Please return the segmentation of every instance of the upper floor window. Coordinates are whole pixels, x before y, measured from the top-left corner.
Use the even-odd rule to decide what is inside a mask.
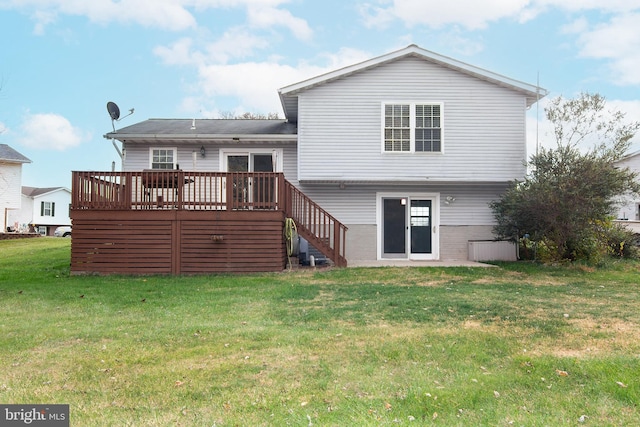
[[[384,104],[384,130],[384,152],[442,152],[442,105],[437,103],[398,103],[396,104]]]
[[[51,216],[51,217],[55,216],[55,202],[48,202],[42,201],[41,204],[41,216]]]
[[[151,169],[177,169],[176,158],[176,148],[151,148]]]

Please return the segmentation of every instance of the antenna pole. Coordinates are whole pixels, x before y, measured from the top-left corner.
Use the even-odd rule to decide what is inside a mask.
[[[539,97],[540,88],[539,81],[539,70],[537,74],[536,95],[536,157],[538,156],[539,152]]]

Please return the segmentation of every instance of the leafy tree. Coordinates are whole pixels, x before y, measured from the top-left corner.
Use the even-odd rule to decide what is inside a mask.
[[[551,149],[542,149],[530,158],[529,165],[530,172],[523,181],[514,181],[500,199],[490,204],[498,224],[494,230],[499,237],[516,240],[525,237],[544,246],[551,259],[591,259],[611,250],[612,245],[608,236],[620,236],[621,230],[615,230],[610,220],[618,199],[625,194],[640,194],[640,184],[636,181],[637,174],[627,168],[617,168],[614,162],[622,158],[630,147],[631,140],[640,127],[640,122],[624,123],[625,114],[619,111],[607,111],[605,98],[597,94],[584,93],[575,99],[555,98],[545,110],[547,119],[553,124],[556,147]],[[584,150],[582,146],[591,143],[591,148]],[[632,235],[622,232],[631,241]]]

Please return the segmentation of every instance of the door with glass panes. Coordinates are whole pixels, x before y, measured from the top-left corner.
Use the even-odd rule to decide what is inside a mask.
[[[437,229],[435,222],[434,205],[434,198],[417,196],[412,197],[406,196],[383,196],[381,200],[381,258],[388,259],[437,259],[437,243],[435,236]]]
[[[246,175],[234,176],[232,181],[233,189],[233,197],[235,202],[247,207],[258,208],[268,208],[273,200],[275,193],[275,188],[276,182],[274,176],[260,176],[260,174],[250,175]],[[225,167],[227,172],[274,172],[277,162],[277,157],[275,152],[263,153],[225,153],[224,157],[225,161]]]

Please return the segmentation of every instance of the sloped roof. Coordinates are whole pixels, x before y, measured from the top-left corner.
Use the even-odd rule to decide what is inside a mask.
[[[548,91],[535,85],[528,84],[433,52],[424,49],[412,44],[407,47],[372,59],[324,74],[282,88],[278,90],[285,115],[291,122],[297,122],[298,106],[298,94],[303,91],[335,80],[344,78],[350,75],[407,57],[416,57],[472,76],[522,93],[526,97],[528,106],[533,105],[538,99],[547,95]]]
[[[36,187],[22,186],[21,191],[24,196],[31,197],[35,197],[43,195],[49,193],[61,190],[64,190],[70,193],[69,189],[65,187],[54,187],[40,188]]]
[[[0,144],[0,161],[3,161],[17,163],[31,163],[31,160],[26,157],[15,150],[6,144]]]
[[[296,137],[297,129],[295,125],[280,119],[276,120],[226,119],[149,119],[106,134],[105,138],[123,141],[156,141],[187,140],[244,139],[259,140],[282,139],[291,136]]]
[[[626,161],[639,155],[640,155],[640,150],[639,150],[632,152],[624,156],[615,163]]]

